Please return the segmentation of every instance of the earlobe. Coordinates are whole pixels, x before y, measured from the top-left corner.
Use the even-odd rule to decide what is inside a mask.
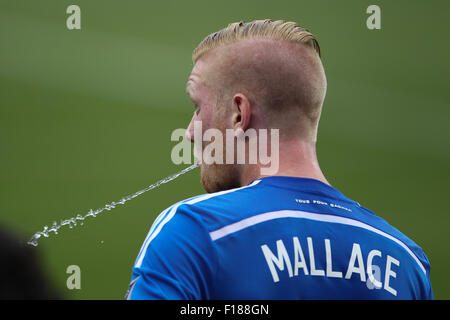
[[[239,129],[243,131],[246,131],[249,125],[251,117],[251,108],[250,103],[247,97],[241,93],[237,93],[233,98],[233,103],[238,111],[233,115],[233,126],[235,129]]]

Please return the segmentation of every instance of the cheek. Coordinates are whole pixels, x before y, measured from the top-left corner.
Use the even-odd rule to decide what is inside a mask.
[[[215,127],[215,123],[214,114],[211,109],[210,107],[206,107],[202,109],[197,116],[197,121],[201,121],[202,123],[202,127],[203,131],[208,130],[206,129],[214,128]]]
[[[206,105],[202,106],[199,113],[195,113],[191,121],[192,129],[194,125],[194,121],[201,121],[202,136],[206,130],[211,129],[218,129],[222,131],[225,127],[226,116],[221,108],[217,108],[212,105]]]
[[[233,106],[229,106],[229,105],[224,104],[219,106],[218,105],[215,115],[215,117],[220,125],[221,130],[222,129],[232,129],[233,127],[233,123],[232,119],[235,112],[233,109]]]

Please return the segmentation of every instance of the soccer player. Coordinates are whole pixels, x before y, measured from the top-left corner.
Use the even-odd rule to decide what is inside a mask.
[[[250,148],[243,163],[200,163],[202,186],[209,193],[178,202],[162,212],[154,222],[143,244],[132,271],[132,280],[127,293],[127,299],[433,299],[429,261],[419,246],[384,220],[332,187],[320,170],[315,147],[319,120],[326,90],[326,79],[320,57],[320,46],[313,35],[293,22],[260,20],[235,23],[206,37],[193,52],[194,67],[187,83],[187,91],[197,108],[186,132],[187,138],[194,142],[196,121],[201,121],[203,131],[214,128],[225,134],[227,129],[236,132],[236,137],[252,129],[279,129],[278,151],[279,157],[278,171],[272,175],[262,175],[263,162],[248,163]]]

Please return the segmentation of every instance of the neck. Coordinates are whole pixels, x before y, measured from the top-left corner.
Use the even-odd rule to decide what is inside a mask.
[[[273,174],[263,174],[261,169],[267,167],[259,164],[245,165],[240,169],[240,176],[241,186],[248,185],[251,181],[268,176],[285,176],[309,178],[318,180],[330,185],[321,170],[317,159],[315,143],[295,140],[297,141],[280,141],[279,160],[278,170]]]

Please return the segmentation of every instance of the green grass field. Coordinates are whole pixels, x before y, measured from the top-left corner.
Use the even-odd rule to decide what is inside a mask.
[[[449,85],[450,63],[448,1],[302,1],[134,1],[0,0],[0,146],[1,150],[0,183],[0,222],[27,238],[47,224],[101,207],[184,168],[171,163],[170,152],[175,143],[170,141],[170,134],[176,128],[185,128],[194,109],[185,92],[185,85],[192,66],[191,50],[208,34],[236,21],[269,18],[296,21],[318,36],[328,80],[328,92],[319,132],[318,156],[326,176],[335,187],[388,221],[421,246],[431,262],[431,277],[436,299],[450,299],[449,258],[450,224],[449,196],[450,192],[450,94]],[[122,299],[128,286],[132,266],[142,243],[155,217],[166,207],[189,196],[203,193],[197,170],[94,219],[89,219],[84,225],[40,241],[38,249],[47,273],[65,299]],[[68,31],[66,27],[66,7],[74,3],[81,7],[81,30]],[[371,3],[381,6],[382,30],[368,30],[366,9]],[[81,268],[81,290],[68,290],[66,268],[73,263]]]

